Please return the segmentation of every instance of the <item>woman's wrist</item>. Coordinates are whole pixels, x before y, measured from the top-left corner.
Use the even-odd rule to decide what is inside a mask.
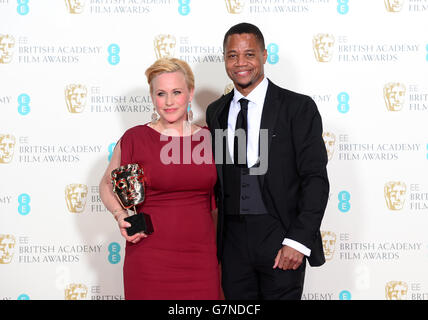
[[[116,221],[118,221],[119,217],[123,215],[128,215],[127,210],[122,208],[118,209],[116,209],[112,211],[113,216]]]

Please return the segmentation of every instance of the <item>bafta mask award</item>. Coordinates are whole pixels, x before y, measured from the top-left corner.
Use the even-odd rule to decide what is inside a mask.
[[[115,169],[111,173],[112,184],[113,186],[113,191],[118,198],[123,208],[128,209],[133,209],[134,214],[124,219],[132,225],[126,229],[129,237],[136,233],[143,232],[150,235],[153,231],[153,227],[149,215],[143,213],[137,214],[136,210],[136,206],[145,200],[145,181],[143,169],[137,164],[128,164]]]

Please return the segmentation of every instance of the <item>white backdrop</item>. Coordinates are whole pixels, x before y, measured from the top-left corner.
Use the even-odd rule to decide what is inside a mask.
[[[328,170],[331,186],[330,197],[322,227],[327,263],[318,269],[308,267],[303,299],[428,299],[428,239],[426,230],[428,223],[428,136],[426,127],[428,116],[428,0],[240,0],[179,0],[0,0],[0,299],[123,299],[122,270],[125,244],[111,215],[106,211],[99,198],[98,184],[105,169],[114,144],[127,128],[150,121],[152,108],[144,71],[160,55],[169,54],[188,61],[195,73],[196,91],[193,106],[196,121],[203,125],[207,104],[219,97],[231,81],[226,76],[221,52],[224,33],[239,21],[257,24],[264,34],[269,53],[265,74],[280,86],[309,95],[316,101],[323,119],[325,138],[330,157]]]

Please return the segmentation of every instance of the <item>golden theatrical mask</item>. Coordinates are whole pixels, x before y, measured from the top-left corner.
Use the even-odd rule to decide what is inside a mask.
[[[9,35],[1,35],[0,33],[0,64],[7,64],[11,62],[12,61],[13,53],[13,49],[15,45],[15,40],[13,36]]]
[[[83,12],[85,4],[85,0],[65,0],[67,8],[69,13],[74,14],[79,14]]]
[[[336,138],[334,134],[330,132],[323,132],[322,136],[324,141],[327,152],[329,162],[332,158],[334,153],[335,148],[335,144]]]
[[[65,91],[65,98],[68,110],[71,113],[82,113],[84,110],[86,103],[87,93],[87,89],[85,86],[78,84],[71,84],[66,86]]]
[[[70,184],[66,186],[65,191],[65,197],[68,210],[73,213],[81,213],[83,212],[85,208],[88,191],[88,187],[84,184]]]
[[[8,264],[12,261],[13,255],[13,251],[15,247],[16,241],[14,236],[6,234],[0,234],[0,264]]]
[[[407,298],[408,287],[407,283],[400,281],[391,281],[386,284],[385,289],[385,295],[387,300],[406,300]]]
[[[15,143],[16,141],[14,136],[7,134],[0,134],[0,163],[10,163],[13,157],[14,153]]]
[[[170,35],[167,35],[161,34],[157,36],[156,36],[154,40],[154,47],[157,59],[163,58],[166,57],[173,57],[175,52],[176,40],[174,36]]]
[[[404,0],[384,0],[387,12],[400,12],[402,9],[404,4]]]
[[[83,284],[70,284],[66,287],[65,292],[65,300],[78,300],[85,299],[87,296],[88,291],[87,287]]]
[[[322,34],[320,33],[313,37],[313,49],[315,56],[316,60],[319,62],[329,62],[332,58],[333,54],[333,50],[335,42],[333,35],[329,34]]]
[[[384,194],[387,206],[390,210],[401,210],[404,206],[406,191],[406,187],[405,183],[401,182],[389,182],[385,184],[384,189]]]
[[[322,238],[323,248],[326,260],[332,260],[333,256],[334,256],[336,241],[336,234],[332,232],[328,231],[322,231],[321,234]]]
[[[396,82],[392,82],[387,84],[384,86],[384,98],[388,111],[399,111],[403,108],[405,101],[406,88],[403,84]]]
[[[225,0],[227,9],[228,12],[232,14],[238,14],[242,13],[244,8],[245,2],[244,0]]]

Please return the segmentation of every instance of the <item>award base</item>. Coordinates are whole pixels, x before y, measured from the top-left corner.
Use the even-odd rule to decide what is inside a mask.
[[[150,234],[154,231],[150,216],[146,214],[142,213],[138,213],[140,214],[135,214],[128,217],[124,219],[126,221],[131,224],[131,226],[127,228],[127,232],[128,236],[131,236],[139,232],[143,232],[146,234]]]

